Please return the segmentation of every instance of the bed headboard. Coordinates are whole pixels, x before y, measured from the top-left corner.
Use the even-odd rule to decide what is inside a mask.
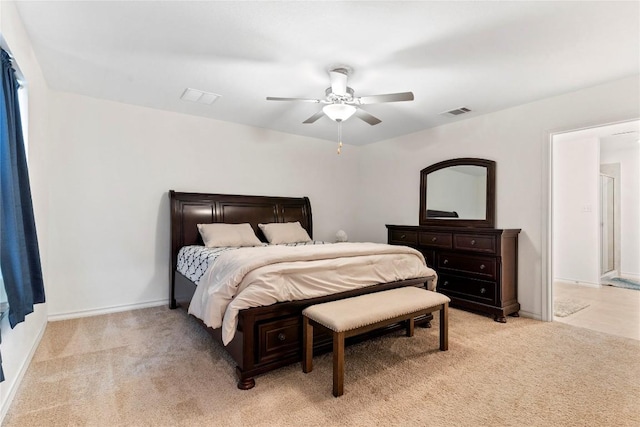
[[[170,203],[170,219],[171,241],[170,275],[171,285],[173,287],[178,252],[182,246],[190,245],[203,244],[196,225],[202,223],[250,223],[259,238],[265,242],[264,236],[258,227],[258,223],[289,222],[299,221],[312,238],[312,219],[310,202],[307,197],[296,198],[284,197],[254,196],[176,192],[170,189],[169,193]]]

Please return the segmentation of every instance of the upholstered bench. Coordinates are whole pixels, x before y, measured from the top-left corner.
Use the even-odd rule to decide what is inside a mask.
[[[333,394],[336,398],[344,393],[344,350],[345,338],[357,335],[395,323],[407,320],[406,335],[410,337],[414,334],[414,317],[440,310],[440,350],[444,351],[448,350],[448,305],[450,300],[447,296],[421,288],[411,286],[393,289],[310,306],[303,310],[303,372],[307,373],[312,371],[313,344],[313,327],[317,326],[327,329],[333,333]]]

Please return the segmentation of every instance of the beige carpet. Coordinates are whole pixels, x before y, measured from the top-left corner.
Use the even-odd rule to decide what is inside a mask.
[[[50,323],[3,425],[7,426],[62,426],[73,425],[108,426],[128,425],[135,426],[396,426],[640,426],[640,342],[557,323],[545,323],[524,318],[509,318],[507,324],[496,323],[489,318],[451,309],[449,352],[438,352],[437,328],[416,330],[416,336],[408,339],[400,333],[346,348],[345,396],[334,398],[331,394],[331,354],[314,357],[314,371],[305,375],[297,364],[257,377],[255,389],[238,391],[232,363],[196,322],[180,311],[153,308],[123,313]]]

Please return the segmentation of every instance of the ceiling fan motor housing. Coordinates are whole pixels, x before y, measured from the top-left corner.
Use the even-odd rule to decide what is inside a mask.
[[[338,95],[333,92],[331,86],[325,90],[325,94],[328,101],[334,103],[349,103],[353,102],[354,98],[354,91],[351,87],[346,87],[345,95]]]

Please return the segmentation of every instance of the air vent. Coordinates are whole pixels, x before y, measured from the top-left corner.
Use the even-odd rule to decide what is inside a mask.
[[[471,112],[470,108],[464,107],[460,107],[455,109],[453,109],[439,114],[444,115],[450,115],[457,116],[463,114],[465,114]]]
[[[621,132],[613,134],[611,135],[614,136],[626,135],[638,133],[637,131],[623,131],[625,132]]]
[[[207,105],[210,105],[218,99],[221,95],[190,88],[186,88],[180,98],[185,101],[195,102]]]

